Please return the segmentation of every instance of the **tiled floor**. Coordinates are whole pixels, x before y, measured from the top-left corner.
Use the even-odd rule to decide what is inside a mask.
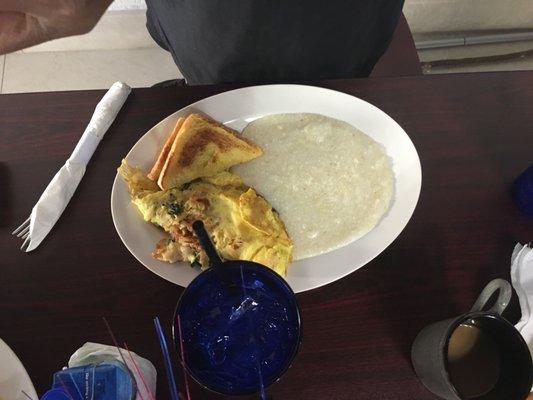
[[[177,78],[181,76],[169,53],[156,47],[152,48],[125,50],[75,51],[47,52],[18,52],[5,56],[5,63],[1,93],[7,93],[87,89],[98,89],[107,88],[114,82],[118,80],[124,81],[133,87],[147,87],[164,80]]]

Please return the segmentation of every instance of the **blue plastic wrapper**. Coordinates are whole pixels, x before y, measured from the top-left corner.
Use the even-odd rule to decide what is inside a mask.
[[[87,399],[96,400],[132,400],[135,396],[135,381],[129,372],[121,362],[110,361],[98,365],[93,364],[80,367],[68,368],[55,373],[53,380],[53,387],[40,400],[59,400],[66,399],[83,400]]]
[[[41,397],[41,400],[71,400],[72,395],[71,397],[64,389],[52,389],[48,391]]]
[[[515,203],[518,208],[524,213],[529,216],[533,217],[533,165],[532,165],[518,176],[514,182],[512,188],[512,196]]]

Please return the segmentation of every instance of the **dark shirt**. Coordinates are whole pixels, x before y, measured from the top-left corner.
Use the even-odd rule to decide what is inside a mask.
[[[389,44],[403,6],[404,0],[147,0],[147,28],[156,42],[170,53],[189,85],[240,82],[290,82],[334,78],[367,77]]]

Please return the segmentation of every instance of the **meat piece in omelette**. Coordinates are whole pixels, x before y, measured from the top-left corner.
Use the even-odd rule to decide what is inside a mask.
[[[192,223],[201,219],[212,236],[214,244],[221,256],[226,259],[237,259],[254,261],[267,266],[283,276],[291,259],[292,243],[286,232],[282,221],[266,200],[260,196],[251,188],[245,185],[237,175],[224,171],[210,177],[203,177],[181,187],[162,191],[139,170],[130,167],[124,160],[119,171],[128,184],[133,202],[141,213],[144,219],[165,230],[169,234],[158,243],[153,253],[154,257],[165,262],[187,261],[192,265],[198,265],[204,268],[208,266],[208,259],[192,230]]]

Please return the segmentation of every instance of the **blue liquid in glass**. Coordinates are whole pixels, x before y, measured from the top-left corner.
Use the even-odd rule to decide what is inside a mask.
[[[290,364],[298,349],[300,338],[300,317],[294,294],[282,278],[260,265],[246,262],[228,262],[223,264],[225,282],[221,282],[218,275],[212,270],[205,271],[192,282],[182,296],[177,311],[181,320],[186,365],[194,378],[209,389],[226,394],[242,394],[260,391],[262,396],[266,387],[279,378]]]

